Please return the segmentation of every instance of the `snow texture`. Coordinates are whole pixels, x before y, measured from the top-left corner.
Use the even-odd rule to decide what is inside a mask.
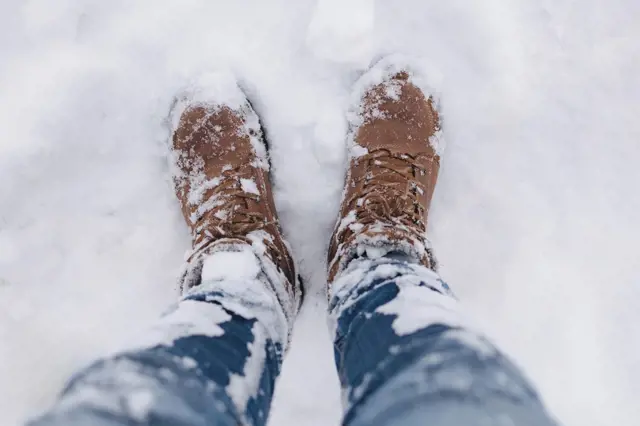
[[[640,88],[640,3],[635,0],[554,0],[472,1],[404,0],[377,2],[363,13],[340,13],[346,2],[318,4],[316,0],[231,1],[7,0],[0,2],[0,376],[0,425],[14,426],[50,405],[70,374],[101,354],[115,350],[151,326],[177,297],[176,280],[191,239],[172,191],[166,155],[167,118],[175,97],[197,77],[218,69],[236,76],[268,130],[277,207],[309,289],[279,381],[271,423],[275,425],[331,425],[340,422],[340,396],[326,323],[325,270],[326,250],[340,200],[346,161],[347,105],[364,64],[393,51],[424,58],[438,84],[448,144],[428,226],[443,275],[476,323],[525,369],[562,423],[569,426],[635,426],[640,415],[636,397],[640,392],[638,322],[640,318],[639,191],[640,122],[637,118]],[[143,415],[145,398],[131,400],[132,410]],[[343,35],[346,54],[331,56]],[[322,16],[313,16],[318,8],[333,4]],[[354,38],[362,41],[354,51],[347,49]]]
[[[378,308],[375,312],[395,316],[392,326],[397,336],[404,336],[436,324],[444,324],[456,328],[473,329],[473,325],[461,310],[458,301],[446,283],[433,271],[417,263],[400,266],[382,257],[385,253],[367,248],[367,259],[353,260],[330,286],[330,301],[336,302],[336,307],[332,308],[330,314],[330,328],[333,334],[342,313],[362,297],[363,289],[369,288],[376,280],[387,281],[393,279],[400,292],[394,299]]]
[[[195,106],[200,105],[213,108],[218,108],[223,105],[233,110],[241,110],[246,104],[246,96],[238,86],[236,78],[231,72],[216,71],[204,73],[189,80],[185,87],[176,98],[175,105],[171,110],[170,119],[172,132],[176,130],[181,116],[187,106]]]
[[[236,280],[240,281],[254,278],[260,273],[260,264],[252,252],[246,250],[238,252],[218,252],[204,258],[203,266],[201,274],[202,281],[223,280]]]
[[[366,66],[371,59],[374,48],[375,6],[374,0],[351,0],[347,2],[340,0],[318,0],[307,30],[306,40],[309,51],[318,58],[337,63],[354,66]]]

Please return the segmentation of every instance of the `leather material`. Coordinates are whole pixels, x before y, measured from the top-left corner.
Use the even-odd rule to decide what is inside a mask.
[[[193,250],[189,262],[223,247],[245,244],[250,245],[257,254],[267,256],[285,277],[288,293],[293,294],[297,292],[297,276],[293,258],[281,232],[269,177],[269,166],[263,134],[255,113],[248,102],[237,110],[225,106],[195,105],[186,108],[173,135],[174,173],[173,181],[184,217],[192,232]]]
[[[378,247],[402,251],[429,268],[436,269],[436,263],[426,235],[428,213],[439,172],[440,158],[431,141],[441,129],[439,116],[432,99],[426,97],[422,90],[412,83],[408,73],[401,72],[366,90],[358,108],[357,127],[351,129],[354,136],[354,145],[350,150],[350,161],[340,213],[340,218],[331,240],[329,251],[329,282],[333,281],[350,260],[357,256],[362,247]]]

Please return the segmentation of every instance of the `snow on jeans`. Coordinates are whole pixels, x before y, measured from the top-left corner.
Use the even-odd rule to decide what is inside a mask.
[[[458,311],[458,304],[445,283],[433,272],[396,255],[376,260],[356,259],[332,286],[329,312],[335,331],[335,358],[343,390],[345,405],[344,426],[395,426],[553,425],[533,389],[514,365],[482,336],[472,331]],[[253,271],[207,280],[187,292],[173,310],[165,315],[135,347],[95,363],[72,379],[53,408],[32,426],[66,425],[158,425],[265,425],[291,326],[272,291],[264,291],[271,283],[257,266]],[[212,276],[203,269],[203,276]]]

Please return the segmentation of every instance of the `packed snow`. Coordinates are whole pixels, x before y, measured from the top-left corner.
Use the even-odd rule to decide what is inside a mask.
[[[568,426],[633,426],[639,417],[640,373],[636,367],[640,354],[640,262],[636,247],[640,238],[640,119],[640,3],[635,0],[494,0],[298,1],[146,0],[3,0],[0,9],[0,425],[14,426],[48,408],[70,374],[102,354],[112,352],[148,329],[177,298],[177,279],[191,241],[171,185],[167,159],[168,116],[175,98],[198,75],[219,70],[235,74],[267,129],[277,202],[286,236],[291,242],[308,290],[278,386],[271,425],[331,425],[340,422],[340,397],[327,324],[325,286],[326,250],[336,219],[345,169],[348,102],[355,82],[368,62],[392,51],[424,58],[439,86],[447,145],[429,227],[441,272],[474,322],[526,370],[561,423]],[[131,405],[144,408],[144,396]]]

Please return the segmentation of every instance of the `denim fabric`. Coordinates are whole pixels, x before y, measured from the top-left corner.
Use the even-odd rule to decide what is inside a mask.
[[[128,349],[91,365],[72,379],[63,391],[59,400],[49,412],[34,422],[33,426],[77,426],[81,425],[112,426],[156,425],[161,426],[209,426],[264,425],[268,416],[276,378],[280,371],[284,349],[287,343],[290,325],[267,277],[260,271],[250,275],[238,270],[228,276],[205,282],[187,292],[176,305]]]
[[[329,313],[335,325],[335,359],[343,389],[345,405],[344,425],[353,426],[419,425],[440,426],[503,426],[550,426],[555,424],[545,411],[535,391],[516,367],[479,333],[475,332],[462,313],[449,287],[433,272],[419,265],[387,258],[375,261],[355,260],[333,286]]]
[[[344,426],[414,425],[447,426],[555,425],[546,413],[535,392],[517,368],[481,335],[473,331],[459,311],[457,302],[444,282],[434,273],[418,265],[391,257],[377,260],[355,260],[332,286],[330,293],[330,317],[335,329],[335,356],[345,401]],[[276,298],[267,290],[270,286],[263,274],[241,282],[232,280],[205,282],[191,291],[134,347],[96,363],[80,373],[68,384],[56,405],[32,426],[85,425],[107,426],[160,425],[265,425],[290,326]]]

